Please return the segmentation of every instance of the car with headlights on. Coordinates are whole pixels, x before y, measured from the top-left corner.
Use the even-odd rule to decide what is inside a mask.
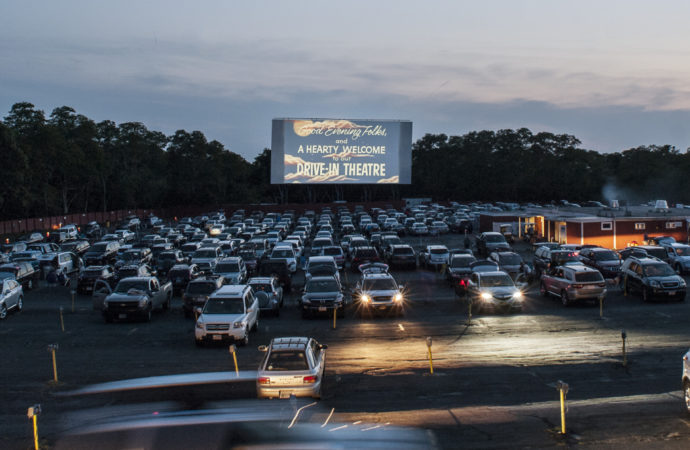
[[[366,315],[368,316],[378,312],[383,312],[401,317],[404,313],[404,302],[405,300],[402,287],[397,284],[394,278],[388,271],[388,265],[379,263],[361,265],[362,279],[356,283],[354,298],[356,305],[357,315],[361,317]]]
[[[321,398],[323,377],[325,373],[326,353],[327,345],[319,344],[314,338],[302,337],[281,337],[273,339],[268,346],[260,346],[259,350],[265,353],[258,368],[256,386],[258,398],[277,398],[286,399],[292,396],[303,397]]]
[[[472,274],[468,283],[468,287],[467,292],[470,300],[476,307],[479,312],[487,311],[502,312],[518,312],[522,310],[524,297],[522,292],[515,284],[512,278],[506,273],[502,271],[493,271],[491,272],[476,272]]]

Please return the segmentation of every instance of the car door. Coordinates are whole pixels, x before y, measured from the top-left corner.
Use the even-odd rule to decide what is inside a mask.
[[[628,289],[635,291],[640,291],[642,284],[642,266],[635,262],[630,264],[629,271],[627,274],[627,281]]]
[[[92,296],[92,306],[94,310],[102,310],[104,299],[112,293],[112,289],[109,283],[105,280],[97,279],[94,284]]]
[[[259,308],[258,302],[253,294],[250,290],[246,295],[245,299],[246,311],[248,318],[248,324],[251,329],[258,320]]]

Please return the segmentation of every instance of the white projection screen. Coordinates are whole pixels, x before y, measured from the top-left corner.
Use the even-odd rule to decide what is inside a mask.
[[[411,153],[412,121],[394,120],[322,119],[296,119],[287,118],[272,120],[271,184],[411,184]]]

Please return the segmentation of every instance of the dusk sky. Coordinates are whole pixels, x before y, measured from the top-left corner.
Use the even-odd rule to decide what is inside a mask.
[[[28,101],[49,115],[53,108],[66,105],[94,120],[140,121],[150,129],[172,134],[178,129],[199,130],[250,161],[271,143],[271,119],[282,117],[313,117],[412,120],[414,141],[427,133],[463,134],[475,130],[517,128],[572,134],[581,139],[583,147],[603,152],[620,151],[641,145],[671,144],[683,152],[690,146],[690,1],[497,1],[475,2],[445,1],[202,1],[21,1],[0,0],[0,117],[6,116],[14,102]]]

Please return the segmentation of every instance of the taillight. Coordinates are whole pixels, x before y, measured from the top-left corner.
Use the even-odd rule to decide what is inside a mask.
[[[258,383],[262,385],[265,385],[270,384],[270,378],[268,377],[259,377],[258,379]]]
[[[459,281],[459,285],[465,287],[466,285],[466,280],[462,279]]]
[[[311,384],[316,382],[317,380],[317,376],[305,376],[303,379],[303,383],[306,384]]]
[[[570,287],[577,289],[583,288],[583,285],[581,284],[574,284]]]
[[[605,287],[605,283],[597,283],[596,285],[599,287]]]

